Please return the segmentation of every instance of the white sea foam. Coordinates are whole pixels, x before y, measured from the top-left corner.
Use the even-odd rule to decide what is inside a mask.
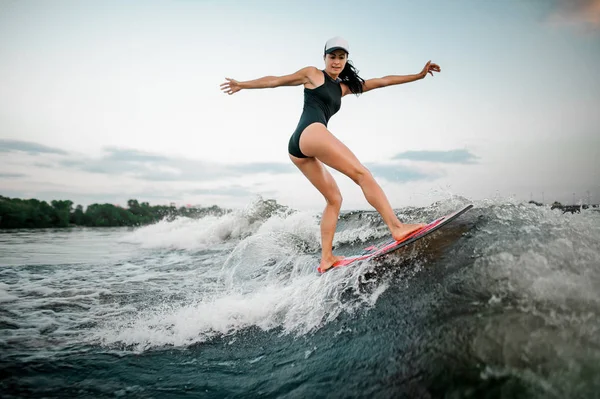
[[[276,210],[269,209],[269,203],[259,200],[249,205],[246,209],[238,210],[218,216],[209,215],[198,219],[179,217],[171,221],[164,220],[152,225],[141,227],[124,237],[122,241],[139,244],[145,248],[158,248],[196,250],[210,249],[215,245],[232,240],[239,240],[254,234],[266,221],[268,225],[277,225],[279,220],[283,220]],[[291,232],[293,227],[301,227],[292,217],[287,224],[287,230]],[[303,228],[298,228],[296,234],[302,234]]]
[[[290,333],[300,335],[310,332],[333,320],[342,312],[350,312],[373,305],[388,286],[383,283],[376,290],[358,297],[353,301],[341,301],[341,295],[344,289],[358,284],[356,269],[320,277],[311,273],[285,280],[264,281],[262,285],[247,289],[243,284],[193,302],[188,304],[166,304],[109,322],[93,337],[106,345],[121,344],[130,345],[139,350],[165,345],[182,346],[205,341],[217,335],[229,335],[248,327],[252,326],[267,330],[278,328],[283,333]]]
[[[245,219],[232,214],[221,216],[209,216],[199,219],[195,219],[180,217],[172,221],[164,220],[152,225],[141,227],[124,237],[122,241],[139,244],[144,248],[167,248],[192,250],[209,248],[213,245],[221,243],[231,238],[238,238],[252,233],[252,227]]]
[[[112,320],[94,334],[93,340],[101,342],[106,345],[121,344],[130,345],[140,350],[151,347],[167,345],[181,346],[204,341],[218,335],[229,335],[248,327],[253,326],[267,330],[277,328],[283,333],[305,334],[336,318],[343,311],[349,312],[374,305],[379,295],[385,291],[387,285],[383,282],[375,289],[366,293],[359,294],[351,301],[341,301],[342,292],[359,286],[359,277],[369,265],[363,265],[320,276],[315,271],[318,261],[318,253],[310,255],[303,253],[308,246],[313,250],[318,249],[318,224],[313,215],[305,213],[295,213],[290,215],[274,215],[264,222],[252,235],[240,240],[218,269],[218,283],[207,290],[203,289],[208,270],[196,269],[195,279],[197,286],[194,290],[183,292],[175,280],[167,290],[177,290],[187,299],[176,303],[168,302]],[[216,265],[210,265],[214,274]]]

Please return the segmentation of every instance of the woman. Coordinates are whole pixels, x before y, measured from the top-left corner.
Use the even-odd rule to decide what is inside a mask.
[[[369,171],[363,166],[352,152],[327,129],[327,121],[340,109],[342,97],[351,93],[357,95],[378,88],[410,82],[425,78],[428,73],[440,72],[440,67],[429,60],[420,73],[406,76],[386,76],[382,78],[363,80],[348,60],[349,48],[348,44],[343,38],[335,37],[326,42],[324,52],[325,70],[320,70],[315,67],[306,67],[290,75],[282,76],[267,76],[254,80],[241,82],[228,78],[220,87],[225,93],[231,95],[243,89],[274,88],[281,86],[304,85],[304,109],[297,128],[291,137],[288,148],[290,159],[325,198],[326,205],[321,222],[321,236],[322,254],[319,271],[324,272],[330,268],[343,257],[332,255],[332,245],[342,201],[340,191],[335,181],[324,165],[328,166],[346,175],[361,187],[366,199],[379,213],[388,227],[394,239],[400,240],[424,225],[422,224],[403,224],[397,217],[384,193]]]

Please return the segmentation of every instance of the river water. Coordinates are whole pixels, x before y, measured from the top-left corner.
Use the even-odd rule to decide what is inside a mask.
[[[294,211],[259,200],[240,211],[198,219],[176,219],[138,228],[64,229],[0,231],[0,392],[2,397],[258,397],[557,398],[600,398],[600,213],[589,209],[575,215],[527,204],[484,201],[431,237],[383,259],[318,274],[319,248],[319,214]],[[374,212],[356,211],[342,214],[334,242],[336,254],[351,254],[388,238],[386,228]],[[470,202],[456,198],[424,208],[397,209],[398,215],[407,222],[426,222],[451,212]]]

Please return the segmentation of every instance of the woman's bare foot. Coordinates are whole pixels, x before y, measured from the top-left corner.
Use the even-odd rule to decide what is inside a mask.
[[[401,225],[397,227],[392,230],[392,236],[396,241],[400,241],[401,240],[415,231],[425,226],[427,224],[401,224]]]
[[[345,258],[343,257],[345,256],[336,256],[330,255],[332,256],[324,257],[322,258],[320,264],[319,269],[318,269],[321,273],[326,271],[332,267],[335,263]]]

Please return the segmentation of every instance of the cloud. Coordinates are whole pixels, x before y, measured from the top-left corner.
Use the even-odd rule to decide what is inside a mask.
[[[600,30],[600,0],[557,0],[555,6],[549,17],[550,22],[556,23],[560,25],[579,25],[590,30],[596,31]]]
[[[56,161],[56,165],[43,164],[45,168],[61,167],[73,170],[99,174],[127,176],[142,180],[160,182],[167,181],[171,182],[175,181],[202,182],[260,174],[270,174],[274,175],[299,173],[293,163],[260,162],[252,163],[230,164],[212,162],[167,156],[130,149],[111,147],[106,147],[103,154],[100,158],[71,154],[61,151],[61,155],[68,155]],[[366,165],[373,174],[397,182],[403,182],[434,179],[440,176],[426,173],[406,166],[380,163],[372,163]],[[439,153],[431,152],[417,152],[398,154],[395,159],[412,159],[419,156],[423,159],[423,154],[437,154],[437,162],[449,162],[452,157],[464,163],[474,157],[459,150],[454,152]],[[216,194],[239,195],[252,193],[239,186],[235,188],[219,189],[212,189],[205,192],[197,192],[197,194]],[[47,152],[58,151],[38,144],[12,141],[10,146],[11,150],[27,148],[32,149],[43,149]],[[439,154],[445,154],[441,158]]]
[[[441,163],[464,164],[473,164],[477,158],[476,156],[472,154],[467,150],[461,149],[456,150],[440,151],[409,151],[397,154],[392,159],[400,159],[416,161],[420,161]]]
[[[284,188],[279,183],[304,178],[291,162],[279,163],[273,162],[240,163],[234,164],[213,162],[145,152],[133,149],[106,147],[100,157],[88,155],[62,152],[58,157],[53,155],[50,163],[43,156],[25,157],[18,155],[18,164],[23,167],[37,166],[33,169],[0,172],[0,178],[16,178],[10,182],[18,182],[17,178],[26,176],[17,172],[26,172],[28,178],[38,179],[43,185],[30,181],[15,185],[12,189],[19,187],[17,197],[25,196],[46,199],[67,198],[77,203],[107,202],[112,203],[122,203],[130,198],[138,198],[166,203],[173,201],[187,201],[191,198],[203,201],[217,201],[221,204],[237,202],[260,195],[278,196]],[[375,176],[397,183],[420,181],[431,181],[442,176],[439,170],[432,171],[400,163],[384,163],[377,162],[365,164]],[[32,148],[39,148],[35,143],[27,143]],[[60,181],[60,186],[51,182]]]
[[[116,161],[123,161],[130,162],[134,161],[139,162],[154,162],[167,161],[170,159],[164,156],[140,151],[129,149],[122,149],[114,147],[106,147],[105,149],[109,154],[104,158]]]
[[[210,195],[235,196],[252,196],[257,194],[253,192],[244,187],[237,185],[231,185],[233,186],[214,188],[205,188],[189,190],[187,191],[189,194]]]
[[[82,157],[65,159],[59,162],[64,167],[76,169],[93,173],[101,173],[115,175],[127,175],[144,180],[155,181],[200,181],[215,180],[261,173],[282,174],[294,172],[293,165],[280,163],[262,163],[222,164],[197,160],[165,156],[126,149],[121,149],[109,147],[105,149],[105,155],[100,158],[90,158]]]
[[[426,174],[417,170],[402,165],[392,164],[388,164],[368,163],[364,165],[371,171],[374,176],[384,178],[389,181],[398,182],[420,181],[425,180],[433,180],[441,176],[438,175]]]
[[[18,178],[27,177],[27,175],[20,173],[1,173],[0,171],[0,178]]]
[[[65,151],[60,149],[54,148],[39,144],[25,141],[15,140],[0,139],[0,152],[14,152],[19,151],[28,153],[34,155],[45,153],[58,154],[65,155],[68,153]]]
[[[33,166],[41,168],[54,168],[56,165],[50,163],[42,162],[35,162],[34,161]]]
[[[290,163],[247,163],[243,164],[231,165],[230,168],[238,173],[272,173],[276,174],[293,173],[298,169]]]

